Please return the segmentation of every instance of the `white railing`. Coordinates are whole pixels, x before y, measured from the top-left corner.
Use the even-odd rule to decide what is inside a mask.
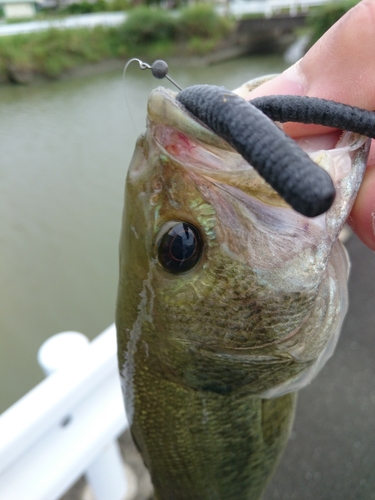
[[[269,17],[273,16],[276,13],[284,9],[288,10],[290,15],[292,16],[296,15],[299,9],[304,12],[307,12],[310,7],[322,5],[327,3],[331,3],[335,0],[288,0],[290,1],[282,0],[265,0],[265,4],[266,6],[265,11],[265,15]]]
[[[304,12],[308,11],[309,7],[322,5],[335,0],[231,0],[227,6],[221,5],[219,9],[220,12],[228,12],[237,17],[240,17],[246,14],[263,14],[267,17],[270,17],[282,10],[288,10],[291,16],[296,15],[299,9]]]
[[[0,416],[0,500],[57,500],[84,473],[96,500],[120,500],[131,498],[135,480],[123,465],[116,439],[128,426],[124,410],[116,359],[116,327],[112,325],[91,342],[86,342],[81,334],[69,332],[52,337],[39,351],[39,359],[46,372],[54,372]]]
[[[117,26],[125,22],[127,15],[125,12],[108,12],[106,13],[98,13],[75,15],[60,19],[31,21],[0,25],[0,36],[6,36],[30,33],[42,31],[50,29],[63,29],[86,28],[93,28],[97,26]]]

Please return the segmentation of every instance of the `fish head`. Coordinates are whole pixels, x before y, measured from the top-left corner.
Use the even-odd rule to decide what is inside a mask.
[[[368,148],[368,139],[346,132],[334,140],[323,138],[313,145],[301,141],[301,145],[320,166],[328,171],[334,181],[337,194],[334,203],[326,214],[310,219],[294,211],[233,148],[190,115],[175,99],[175,93],[160,87],[151,93],[148,104],[147,131],[138,140],[126,181],[125,204],[120,250],[120,278],[117,309],[117,324],[119,344],[119,362],[122,371],[128,417],[133,412],[135,366],[154,371],[155,376],[195,389],[223,394],[237,391],[264,397],[274,397],[300,388],[311,380],[332,353],[346,309],[348,262],[345,251],[337,239],[353,203],[364,172]]]

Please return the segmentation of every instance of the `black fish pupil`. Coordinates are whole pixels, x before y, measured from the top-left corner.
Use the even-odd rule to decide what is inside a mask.
[[[195,240],[186,224],[183,224],[183,232],[174,236],[171,242],[170,247],[170,252],[172,257],[177,261],[183,262],[188,259],[193,255],[195,248]]]
[[[168,272],[175,273],[180,273],[185,272],[193,268],[198,261],[202,251],[202,242],[200,234],[197,228],[191,224],[185,222],[181,222],[172,227],[165,233],[160,242],[158,252],[159,261]]]

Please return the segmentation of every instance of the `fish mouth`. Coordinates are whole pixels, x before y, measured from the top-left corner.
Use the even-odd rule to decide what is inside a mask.
[[[257,172],[248,162],[227,143],[187,111],[176,99],[177,93],[159,86],[151,93],[148,103],[148,119],[150,129],[158,145],[170,159],[184,168],[189,175],[194,177],[194,181],[199,185],[199,179],[210,182],[224,190],[229,190],[236,195],[240,192],[270,207],[286,208],[292,210],[290,206]],[[367,154],[370,141],[367,137],[355,133],[336,131],[311,137],[299,138],[296,142],[310,157],[318,165],[329,174],[338,193],[332,206],[337,208],[343,206],[342,189],[342,182],[349,184],[354,164],[358,155],[362,161]],[[325,214],[312,219],[320,226],[325,219]]]
[[[148,105],[148,118],[151,131],[157,143],[167,156],[186,170],[190,175],[194,175],[195,182],[199,184],[199,178],[204,179],[217,185],[237,188],[274,206],[289,206],[255,170],[225,141],[191,115],[176,99],[177,93],[159,86],[150,94]]]

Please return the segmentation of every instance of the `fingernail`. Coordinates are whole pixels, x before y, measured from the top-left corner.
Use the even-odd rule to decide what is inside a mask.
[[[281,77],[283,80],[283,86],[288,89],[288,93],[296,95],[305,95],[308,93],[309,87],[307,79],[305,75],[302,70],[301,59],[282,73]]]
[[[245,88],[237,89],[236,92],[247,100],[260,96],[277,94],[306,95],[308,89],[307,80],[301,69],[300,61],[299,61],[274,78],[268,81],[250,92]]]

